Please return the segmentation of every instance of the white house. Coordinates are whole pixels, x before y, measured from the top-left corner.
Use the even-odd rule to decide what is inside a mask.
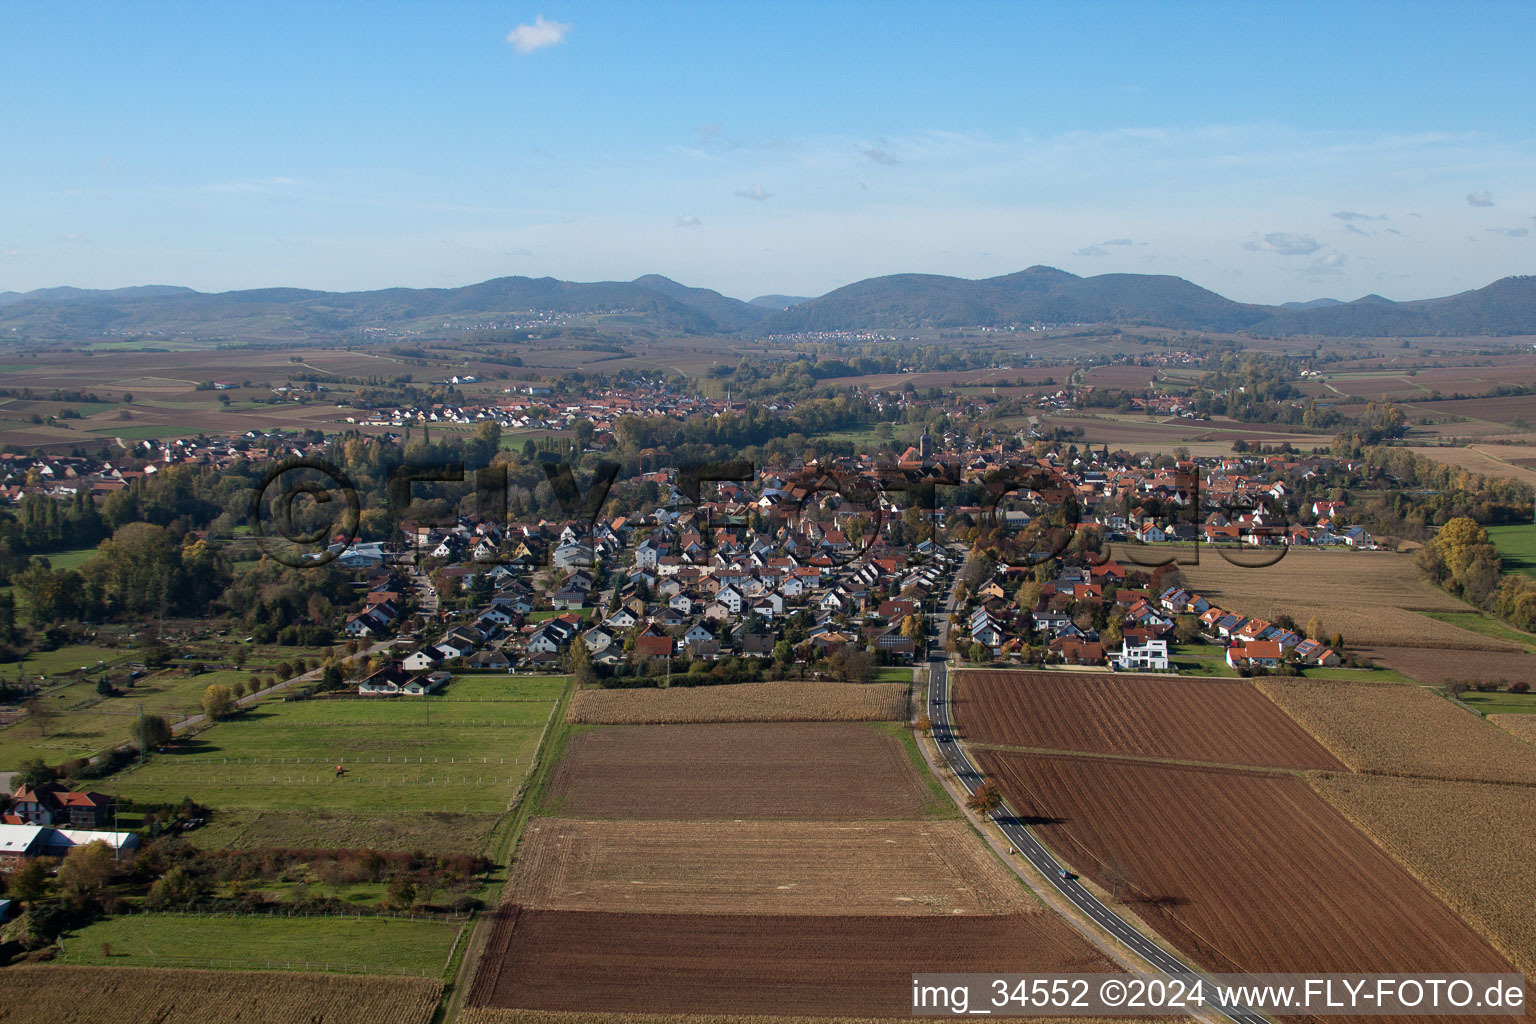
[[[1124,642],[1121,651],[1115,655],[1115,665],[1122,670],[1156,670],[1165,671],[1171,668],[1167,641],[1163,639],[1150,639],[1137,645],[1128,640]]]

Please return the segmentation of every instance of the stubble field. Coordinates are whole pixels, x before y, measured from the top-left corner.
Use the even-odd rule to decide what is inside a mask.
[[[1251,971],[1318,971],[1509,970],[1505,960],[1466,924],[1296,776],[1009,753],[977,751],[979,766],[1004,789],[1015,812],[1033,821],[1042,839],[1084,874],[1122,898],[1175,945],[1209,968]]]
[[[1103,673],[959,671],[952,708],[963,737],[969,743],[1302,769],[1343,767],[1332,755],[1247,681]]]
[[[1115,967],[1054,915],[898,917],[635,914],[541,911],[505,906],[500,911],[484,962],[468,996],[468,1005],[598,1013],[751,1014],[767,1011],[777,1015],[910,1017],[911,974],[920,971],[1031,971],[1112,972]]]
[[[929,791],[914,771],[898,738],[872,725],[832,723],[733,723],[678,726],[613,726],[585,730],[572,737],[550,783],[546,810],[581,817],[704,820],[755,818],[826,820],[918,817],[924,813]]]
[[[1013,875],[959,821],[862,823],[730,821],[705,823],[605,822],[537,818],[530,823],[519,850],[517,875],[507,899],[527,909],[653,913],[820,915],[833,905],[841,915],[1001,915],[1043,910]]]
[[[906,718],[908,685],[891,683],[863,684],[807,682],[771,682],[698,687],[592,690],[577,691],[566,714],[569,722],[591,724],[643,724],[731,722],[782,722],[899,721]]]
[[[1397,684],[1370,684],[1273,678],[1260,680],[1256,685],[1354,771],[1424,778],[1536,785],[1536,747],[1521,742],[1494,725],[1460,709],[1420,686]]]

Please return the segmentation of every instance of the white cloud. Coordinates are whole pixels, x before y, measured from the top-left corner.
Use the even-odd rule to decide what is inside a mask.
[[[1514,238],[1522,238],[1527,237],[1530,233],[1528,229],[1522,227],[1514,228],[1504,228],[1495,227],[1484,229],[1488,232]]]
[[[689,214],[677,217],[676,222],[676,226],[680,228],[691,228],[700,226],[702,222],[697,216]]]
[[[1475,207],[1491,207],[1495,205],[1491,198],[1490,192],[1485,191],[1469,193],[1466,198],[1468,204]]]
[[[1131,246],[1136,244],[1132,239],[1126,238],[1115,238],[1099,243],[1103,246]]]
[[[507,34],[506,40],[521,54],[527,54],[539,49],[563,43],[571,28],[569,24],[547,20],[540,13],[531,24],[520,24]]]
[[[863,156],[873,162],[885,166],[894,166],[900,163],[899,159],[882,147],[871,147],[860,150]]]
[[[767,192],[760,184],[753,184],[750,188],[737,190],[734,194],[738,197],[758,201],[766,200],[772,196],[772,193]]]
[[[1374,216],[1359,212],[1350,210],[1342,210],[1329,215],[1333,218],[1349,221],[1364,221],[1379,220],[1384,221],[1388,219],[1387,215],[1383,214]]]
[[[1352,223],[1345,223],[1345,230],[1352,233],[1369,237],[1373,232],[1363,229]]]
[[[1074,251],[1072,255],[1083,257],[1102,257],[1109,254],[1104,249],[1098,246],[1089,246]]]
[[[1252,240],[1244,245],[1250,251],[1276,253],[1282,255],[1307,255],[1317,251],[1322,247],[1311,234],[1306,235],[1283,232],[1271,232],[1261,238]]]

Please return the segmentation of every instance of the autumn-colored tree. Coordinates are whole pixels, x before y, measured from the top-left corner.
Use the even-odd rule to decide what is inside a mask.
[[[1003,800],[1002,794],[992,782],[984,782],[967,800],[967,806],[984,817],[989,816],[994,813],[1002,806]]]

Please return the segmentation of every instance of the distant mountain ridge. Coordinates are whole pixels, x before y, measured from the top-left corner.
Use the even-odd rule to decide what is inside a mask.
[[[783,309],[808,301],[811,297],[774,294],[758,296],[748,301],[748,304],[776,310]]]
[[[1396,302],[1372,294],[1346,303],[1326,298],[1275,306],[1239,303],[1176,276],[1113,274],[1085,277],[1037,265],[1013,274],[976,280],[926,274],[901,274],[862,280],[812,299],[771,295],[744,302],[707,289],[689,287],[656,274],[625,282],[567,282],[551,278],[503,277],[462,287],[336,292],[281,287],[209,294],[170,285],[96,290],[61,287],[25,293],[0,292],[0,327],[9,335],[45,339],[156,331],[201,336],[319,337],[445,315],[498,317],[528,310],[635,313],[655,328],[682,333],[749,336],[840,330],[942,328],[1036,324],[1108,323],[1273,336],[1306,334],[1326,336],[1504,335],[1536,334],[1536,276],[1507,277],[1479,289],[1441,298]]]

